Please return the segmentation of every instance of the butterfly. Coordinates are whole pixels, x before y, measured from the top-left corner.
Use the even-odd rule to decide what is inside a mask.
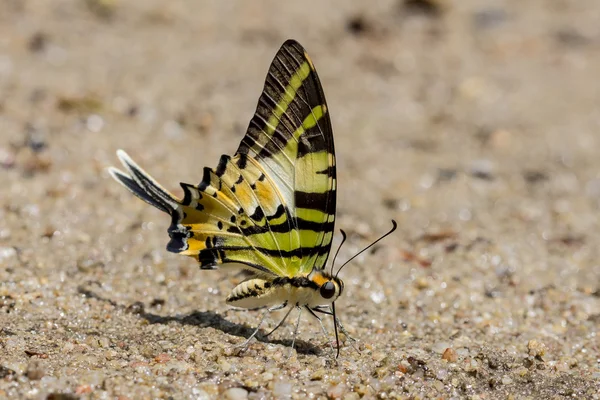
[[[283,323],[294,308],[299,309],[295,338],[303,308],[318,319],[325,334],[326,330],[317,313],[333,315],[338,357],[339,351],[338,325],[344,330],[335,314],[335,302],[344,291],[344,282],[336,275],[325,270],[333,238],[336,208],[336,165],[332,127],[323,90],[313,63],[303,47],[295,40],[288,40],[281,47],[271,63],[255,113],[234,156],[222,155],[215,169],[204,167],[202,181],[197,186],[181,182],[184,198],[178,198],[165,189],[120,149],[117,154],[126,171],[110,168],[110,174],[137,197],[170,215],[168,251],[193,257],[205,269],[237,267],[250,272],[250,277],[234,287],[225,302],[234,307],[250,309],[266,308],[257,328],[245,343],[254,337],[269,312],[288,307],[288,312],[271,333]]]

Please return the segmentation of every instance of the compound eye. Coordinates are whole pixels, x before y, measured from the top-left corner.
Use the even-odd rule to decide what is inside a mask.
[[[320,294],[323,298],[328,299],[332,298],[335,294],[336,291],[335,286],[332,281],[327,282],[321,286],[320,290]]]

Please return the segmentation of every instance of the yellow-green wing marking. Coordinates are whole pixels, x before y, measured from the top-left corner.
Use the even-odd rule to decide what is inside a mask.
[[[271,64],[257,108],[238,150],[234,156],[222,156],[216,169],[204,168],[203,178],[198,186],[181,183],[185,197],[179,200],[163,188],[121,150],[118,154],[128,173],[111,168],[112,175],[138,197],[171,215],[169,251],[191,256],[199,261],[202,269],[210,269],[222,264],[238,264],[260,275],[293,276],[308,274],[313,268],[323,269],[329,254],[334,226],[336,193],[335,162],[332,130],[324,95],[312,62],[300,44],[290,40],[283,44]]]

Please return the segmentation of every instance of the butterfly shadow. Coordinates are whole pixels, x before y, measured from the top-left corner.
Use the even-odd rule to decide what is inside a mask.
[[[230,335],[241,337],[248,339],[254,332],[255,328],[242,324],[235,323],[228,320],[218,313],[210,311],[195,311],[185,315],[171,315],[163,316],[146,311],[144,303],[136,302],[128,306],[124,306],[111,299],[102,296],[87,288],[80,286],[77,291],[85,297],[94,299],[108,303],[115,307],[124,309],[129,312],[140,316],[151,324],[166,324],[174,322],[184,325],[196,326],[202,328],[207,327],[211,327]],[[299,354],[310,355],[317,355],[321,353],[321,349],[309,342],[297,338],[294,343],[292,339],[269,339],[264,330],[260,329],[254,337],[258,342],[273,344],[277,344],[289,347],[294,347]]]
[[[230,335],[241,337],[248,339],[254,332],[256,328],[244,324],[240,324],[229,321],[220,314],[210,311],[195,311],[185,315],[163,316],[147,312],[142,312],[139,315],[151,324],[167,324],[171,322],[175,322],[184,325],[188,325],[200,327],[211,327]],[[264,330],[260,329],[254,337],[257,341],[264,343],[277,344],[292,348],[292,343],[298,353],[307,355],[310,354],[314,355],[322,353],[320,348],[307,341],[298,339],[294,342],[290,339],[269,339]]]

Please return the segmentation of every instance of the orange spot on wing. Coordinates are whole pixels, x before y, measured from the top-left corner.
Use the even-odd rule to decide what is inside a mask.
[[[250,188],[246,185],[237,185],[236,188],[236,195],[239,201],[241,206],[248,210],[251,206],[255,204],[254,198]]]
[[[279,203],[277,198],[271,186],[262,182],[256,182],[256,194],[262,207],[270,211],[274,211]]]

